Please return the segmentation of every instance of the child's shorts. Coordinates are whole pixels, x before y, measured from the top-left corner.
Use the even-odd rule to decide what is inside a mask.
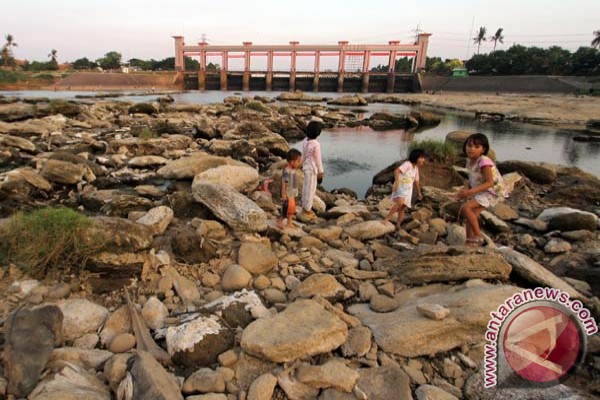
[[[291,197],[286,200],[283,201],[282,206],[282,210],[281,214],[282,218],[295,215],[296,213],[296,205],[295,198]]]
[[[500,199],[496,196],[488,192],[481,192],[472,197],[474,198],[473,199],[484,208],[489,208],[494,206],[498,204],[499,200]]]

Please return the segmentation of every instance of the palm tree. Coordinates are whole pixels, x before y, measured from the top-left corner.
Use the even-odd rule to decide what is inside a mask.
[[[50,57],[52,63],[57,63],[57,50],[53,49],[52,49],[50,54],[48,54],[48,57]]]
[[[600,30],[596,30],[598,31],[594,31],[594,36],[595,36],[591,43],[591,46],[595,48],[600,48]]]
[[[477,36],[472,39],[474,39],[474,43],[478,45],[477,55],[478,53],[479,55],[480,46],[483,41],[487,41],[486,40],[485,36],[487,31],[485,27],[480,27]]]
[[[12,48],[14,47],[18,47],[17,43],[14,42],[14,38],[11,34],[7,34],[5,38],[6,39],[6,43],[5,46],[9,51],[12,55]]]
[[[497,42],[503,43],[504,36],[502,35],[503,31],[503,28],[498,28],[498,29],[494,35],[489,38],[489,40],[494,42],[494,45],[493,52],[495,52]]]
[[[15,65],[13,54],[13,48],[19,46],[14,41],[14,37],[10,34],[5,35],[6,43],[2,49],[2,53],[1,56],[5,64],[5,65],[14,67]]]

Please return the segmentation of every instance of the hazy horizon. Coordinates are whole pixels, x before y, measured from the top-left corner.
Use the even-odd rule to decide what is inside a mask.
[[[59,63],[85,57],[94,60],[113,50],[121,53],[124,60],[135,58],[160,60],[174,55],[172,35],[184,35],[188,44],[197,43],[205,33],[210,44],[241,44],[244,40],[262,44],[280,44],[295,40],[305,44],[333,44],[345,39],[352,43],[385,43],[389,40],[400,40],[404,43],[413,42],[417,25],[421,30],[432,34],[428,56],[465,59],[476,51],[472,38],[481,25],[487,28],[487,37],[492,36],[499,27],[504,28],[504,44],[498,43],[497,49],[506,49],[515,43],[530,46],[548,47],[554,44],[573,51],[582,46],[589,46],[595,30],[600,30],[600,1],[580,0],[568,3],[556,1],[491,1],[487,2],[463,1],[450,4],[438,0],[425,2],[409,1],[400,6],[397,2],[382,0],[369,2],[349,0],[342,6],[328,2],[309,0],[295,7],[271,0],[252,3],[235,0],[224,4],[178,0],[166,5],[135,0],[126,2],[111,0],[88,3],[65,0],[58,4],[29,0],[23,0],[18,3],[5,6],[0,21],[2,40],[6,34],[12,34],[19,46],[14,49],[14,56],[19,59],[46,61],[51,49],[57,49]],[[481,45],[481,53],[490,52],[494,44],[488,41]],[[383,60],[374,60],[373,66]]]

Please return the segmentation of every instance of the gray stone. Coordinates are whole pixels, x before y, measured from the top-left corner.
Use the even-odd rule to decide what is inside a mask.
[[[465,244],[466,240],[466,231],[464,227],[456,224],[451,224],[448,229],[446,240],[448,245],[453,246],[460,246]]]
[[[241,165],[224,165],[209,169],[196,175],[192,184],[192,191],[194,191],[194,187],[201,183],[209,183],[229,185],[236,190],[244,193],[248,193],[256,189],[259,181],[259,174],[257,170],[245,164]]]
[[[359,373],[347,366],[343,359],[333,359],[320,366],[307,365],[303,365],[298,368],[295,375],[298,380],[315,388],[323,389],[332,387],[350,393],[359,377]]]
[[[371,332],[369,328],[364,326],[360,326],[350,329],[347,340],[342,347],[342,352],[345,357],[349,357],[356,356],[360,357],[365,356],[371,347]]]
[[[143,307],[141,312],[144,319],[149,328],[153,330],[157,330],[163,327],[166,318],[168,317],[169,313],[167,307],[155,296],[151,296],[145,303]]]
[[[517,172],[525,176],[536,183],[547,184],[555,182],[557,178],[557,174],[555,169],[550,167],[544,163],[528,162],[524,161],[510,160],[497,163],[497,166],[501,173],[505,174],[513,172]]]
[[[84,299],[73,299],[71,300],[64,300],[57,303],[57,305],[61,310],[64,316],[63,325],[63,329],[64,339],[68,341],[73,340],[87,333],[96,332],[99,327],[104,323],[108,316],[108,310],[104,307]]]
[[[191,394],[199,392],[202,393],[221,393],[225,391],[225,382],[221,374],[209,368],[201,368],[186,379],[183,385],[182,391],[186,394]]]
[[[400,367],[394,366],[387,367],[359,369],[360,377],[356,385],[366,394],[368,399],[412,399],[412,395],[410,387],[410,381],[407,375]]]
[[[63,314],[57,306],[45,306],[34,310],[18,310],[8,316],[4,327],[5,341],[2,356],[4,367],[4,373],[8,381],[6,393],[14,395],[19,398],[27,396],[36,386],[43,370],[52,353],[54,345],[62,342],[62,336]]]
[[[133,395],[132,400],[144,400],[148,399],[159,400],[183,400],[179,386],[173,378],[149,353],[141,351],[137,351],[135,355],[131,358],[129,363],[133,384]]]
[[[558,239],[550,239],[544,247],[544,251],[547,253],[552,254],[569,252],[571,249],[571,244],[568,242]]]
[[[427,317],[436,320],[441,320],[447,317],[450,313],[449,309],[438,304],[429,304],[426,303],[417,305],[417,310]]]
[[[248,394],[247,400],[271,400],[275,387],[277,384],[277,378],[270,373],[266,373],[268,374],[263,374],[256,379],[254,381],[250,387]]]
[[[336,280],[334,276],[329,274],[313,274],[308,277],[292,290],[289,297],[292,301],[298,298],[311,298],[317,295],[322,297],[332,302],[335,302],[341,300],[345,300],[352,296],[352,292],[348,290]]]
[[[386,223],[382,220],[373,220],[358,223],[345,228],[346,233],[350,236],[360,240],[367,240],[377,238],[393,232],[395,231],[395,226],[391,223]]]
[[[233,229],[236,230],[260,232],[267,229],[267,217],[264,211],[251,200],[238,192],[229,186],[209,183],[198,183],[194,188],[192,193],[194,200],[204,205],[217,217]]]
[[[159,235],[163,234],[169,225],[173,221],[174,213],[172,209],[166,206],[160,206],[151,209],[142,217],[135,221],[139,224],[145,225],[149,227],[154,235]]]
[[[82,399],[89,400],[111,400],[111,394],[109,388],[105,385],[94,375],[75,365],[66,365],[57,373],[52,376],[42,380],[28,398],[31,400],[78,400]]]

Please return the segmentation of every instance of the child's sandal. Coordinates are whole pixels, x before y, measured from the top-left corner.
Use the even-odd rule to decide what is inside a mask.
[[[466,245],[470,247],[481,247],[485,242],[483,238],[467,238],[466,241]]]

